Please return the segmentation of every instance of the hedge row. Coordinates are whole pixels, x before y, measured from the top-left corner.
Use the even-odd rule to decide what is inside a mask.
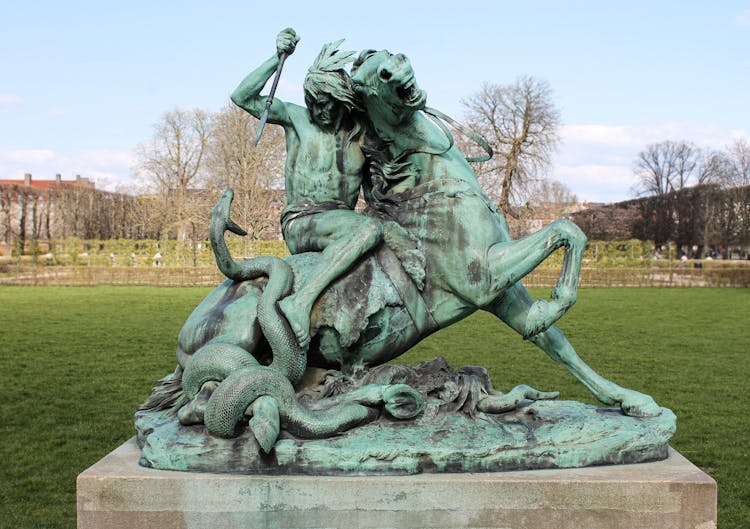
[[[44,242],[40,244],[35,255],[25,255],[20,258],[0,257],[0,265],[11,263],[32,263],[45,266],[107,266],[130,267],[155,266],[176,267],[199,266],[214,266],[214,258],[208,241],[142,240],[85,240],[71,238]],[[652,241],[628,240],[624,241],[589,241],[583,257],[583,266],[594,268],[649,268],[694,267],[694,261],[680,263],[675,246],[667,246],[660,253],[661,258],[655,258]],[[226,240],[231,253],[237,259],[266,255],[282,257],[290,255],[283,240],[253,240],[228,234]],[[737,261],[701,260],[699,266],[711,268],[750,266],[750,262]],[[563,249],[559,249],[541,264],[541,269],[558,269],[562,266]]]

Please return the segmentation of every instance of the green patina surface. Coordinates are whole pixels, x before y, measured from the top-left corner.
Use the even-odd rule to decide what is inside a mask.
[[[510,239],[506,222],[483,192],[468,161],[456,147],[444,115],[430,107],[406,56],[372,49],[357,54],[338,50],[341,41],[324,46],[305,78],[305,107],[261,96],[262,88],[295,49],[300,38],[290,28],[278,34],[276,53],[243,79],[231,99],[251,114],[285,128],[287,149],[285,180],[287,203],[281,219],[285,241],[292,255],[285,259],[266,257],[235,263],[225,243],[224,232],[245,233],[230,217],[232,193],[227,191],[214,209],[210,233],[217,264],[228,278],[194,310],[178,337],[177,370],[162,381],[138,414],[137,425],[146,463],[155,467],[218,471],[391,472],[495,470],[640,461],[664,457],[675,417],[644,394],[622,387],[596,373],[579,356],[555,323],[575,303],[585,236],[573,223],[562,219],[521,240]],[[494,390],[482,370],[426,372],[379,371],[374,368],[401,355],[421,339],[479,310],[488,311],[561,364],[604,405],[619,408],[616,413],[547,401],[555,396],[522,385],[507,393]],[[520,281],[558,248],[565,248],[561,273],[549,300],[533,299]],[[353,209],[361,190],[369,207],[361,214]],[[335,371],[311,383],[315,367]]]
[[[659,416],[646,419],[628,417],[615,410],[602,410],[573,401],[539,401],[498,416],[482,414],[475,420],[461,414],[433,415],[435,402],[429,403],[426,414],[415,421],[399,423],[384,419],[360,427],[329,439],[317,440],[279,439],[269,455],[262,452],[252,435],[247,431],[232,440],[206,436],[201,428],[182,426],[171,412],[156,412],[139,416],[139,430],[155,429],[142,448],[142,464],[153,468],[217,472],[281,474],[412,474],[424,472],[486,472],[552,468],[571,468],[595,465],[646,462],[665,458],[668,440],[674,432],[675,416],[665,408]]]

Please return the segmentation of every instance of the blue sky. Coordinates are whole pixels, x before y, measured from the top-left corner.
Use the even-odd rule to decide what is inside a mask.
[[[273,53],[276,32],[291,25],[303,37],[296,52],[287,62],[277,96],[301,104],[301,84],[306,70],[323,43],[344,37],[347,49],[383,48],[408,54],[430,105],[460,118],[460,100],[476,91],[483,82],[508,83],[525,74],[548,80],[561,113],[563,139],[551,174],[584,200],[613,202],[631,197],[633,159],[649,142],[686,139],[703,147],[722,148],[735,139],[750,137],[750,1],[534,1],[440,2],[398,1],[358,2],[146,1],[10,1],[3,6],[0,32],[0,178],[19,178],[28,171],[38,178],[89,176],[105,189],[132,183],[133,146],[149,138],[160,114],[177,107],[217,110],[228,102],[228,95],[247,72]]]

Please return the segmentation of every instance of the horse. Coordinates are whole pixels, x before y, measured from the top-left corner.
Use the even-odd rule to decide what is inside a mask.
[[[660,415],[661,409],[650,396],[618,385],[595,372],[578,355],[561,330],[553,325],[576,300],[578,279],[586,237],[570,220],[558,220],[519,241],[510,238],[507,223],[483,192],[472,169],[443,124],[436,125],[407,57],[370,49],[362,53],[352,68],[352,81],[371,122],[372,137],[365,149],[374,169],[364,191],[369,204],[367,214],[384,222],[386,240],[325,290],[314,305],[311,321],[313,340],[301,350],[275,302],[305,284],[306,273],[319,258],[315,252],[235,264],[224,242],[224,231],[244,232],[230,219],[231,191],[223,194],[212,214],[211,241],[218,265],[228,278],[197,306],[179,333],[177,355],[179,366],[171,382],[186,389],[179,418],[185,424],[223,420],[222,426],[209,426],[210,432],[227,437],[236,435],[235,424],[246,412],[262,414],[270,402],[282,402],[298,411],[281,411],[282,420],[304,436],[326,435],[373,419],[368,405],[380,402],[397,417],[408,418],[420,412],[420,396],[399,384],[374,388],[367,398],[355,397],[345,410],[330,409],[323,426],[300,413],[292,394],[309,366],[354,373],[393,360],[427,336],[480,310],[488,311],[561,364],[603,404],[620,407],[625,415],[644,417]],[[561,273],[549,300],[533,300],[520,280],[560,247],[566,248]],[[490,395],[484,409],[502,411],[518,401],[518,392],[512,395]],[[534,399],[555,396],[524,386],[519,397]],[[267,422],[278,423],[278,406],[273,405]]]
[[[362,52],[352,68],[352,79],[381,145],[379,166],[383,169],[369,193],[374,206],[418,239],[427,257],[426,283],[422,294],[432,315],[441,327],[459,320],[480,309],[491,313],[564,366],[601,402],[607,405],[619,405],[626,415],[644,417],[660,415],[661,409],[650,396],[620,386],[598,374],[580,358],[562,332],[554,324],[575,301],[581,262],[587,238],[570,220],[559,219],[525,238],[512,240],[505,220],[485,195],[471,166],[449,137],[446,143],[446,127],[436,127],[425,113],[426,93],[418,87],[410,61],[402,54],[392,54],[386,50]],[[566,248],[560,277],[552,292],[552,300],[533,300],[521,282],[522,278],[560,247]]]

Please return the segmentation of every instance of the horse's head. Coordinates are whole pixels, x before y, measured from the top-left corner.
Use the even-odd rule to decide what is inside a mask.
[[[426,93],[418,87],[412,67],[407,57],[402,54],[395,55],[385,50],[368,50],[361,53],[352,68],[352,78],[355,89],[361,98],[371,120],[377,125],[378,122],[392,127],[403,123],[417,111],[425,107]]]

